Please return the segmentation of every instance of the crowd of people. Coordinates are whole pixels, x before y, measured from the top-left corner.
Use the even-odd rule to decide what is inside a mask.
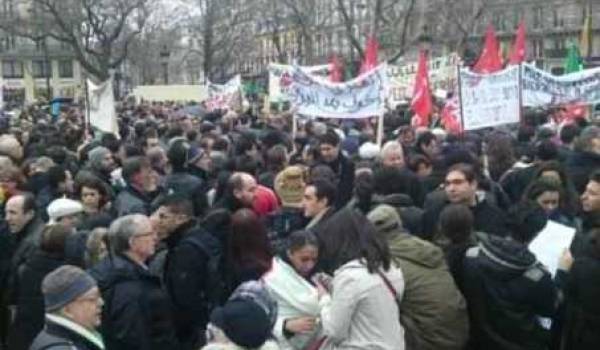
[[[202,116],[187,115],[184,106],[170,103],[119,104],[119,135],[87,130],[80,108],[64,108],[56,119],[33,107],[17,115],[0,117],[0,333],[2,350],[141,350],[258,349],[501,350],[600,349],[600,126],[583,119],[557,126],[548,118],[525,118],[520,125],[452,135],[440,129],[413,128],[406,123],[387,122],[384,145],[377,145],[371,120],[301,120],[293,134],[290,114],[262,116],[228,111],[204,112]],[[551,271],[539,261],[528,246],[551,220],[576,231],[571,247],[558,258],[558,271]]]

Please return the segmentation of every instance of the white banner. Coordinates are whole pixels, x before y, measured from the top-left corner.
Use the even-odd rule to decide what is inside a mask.
[[[575,102],[586,104],[593,104],[600,103],[600,68],[589,69],[560,76],[555,76],[547,72],[541,70],[530,64],[524,64],[522,76],[523,100],[523,105],[531,107],[549,106]]]
[[[270,63],[268,67],[269,75],[269,101],[279,103],[289,101],[288,91],[291,84],[291,77],[293,70],[293,65],[287,65]],[[309,66],[301,67],[299,68],[308,74],[327,74],[330,68],[330,65],[320,65],[316,66]]]
[[[519,122],[520,118],[519,73],[519,66],[511,66],[499,72],[491,74],[477,74],[463,68],[460,69],[460,100],[462,111],[462,121],[464,130],[472,130]]]
[[[111,78],[99,85],[94,84],[91,80],[87,79],[89,98],[89,109],[90,113],[89,120],[91,126],[107,133],[112,133],[119,137],[119,132],[113,91],[112,78]]]
[[[241,108],[242,98],[242,83],[240,74],[235,76],[226,83],[222,85],[209,82],[207,84],[208,98],[206,102],[207,108],[210,111],[217,109],[237,109]]]
[[[297,108],[297,113],[302,115],[333,118],[363,118],[382,115],[384,111],[387,77],[387,64],[382,64],[376,68],[350,81],[343,83],[333,83],[327,80],[307,73],[299,67],[294,67],[291,77],[292,82],[289,91],[292,106]]]
[[[388,79],[389,83],[388,102],[392,107],[400,103],[405,103],[411,100],[416,76],[417,62],[401,66],[391,65],[388,68]],[[454,91],[457,80],[457,66],[461,61],[457,52],[452,54],[431,59],[428,63],[428,69],[430,86],[432,91],[440,90],[449,91]]]

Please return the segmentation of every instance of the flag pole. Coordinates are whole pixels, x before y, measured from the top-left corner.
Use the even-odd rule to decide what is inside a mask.
[[[89,129],[90,123],[90,101],[89,88],[88,79],[90,79],[86,76],[84,84],[85,84],[85,103],[86,107],[85,108],[84,129],[86,140],[90,137]]]
[[[462,105],[462,90],[461,83],[462,85],[461,77],[460,64],[457,64],[456,68],[457,70],[457,76],[458,90],[457,88],[458,96],[458,101],[460,110],[461,130],[461,135],[464,136],[465,127],[464,122],[464,117]]]

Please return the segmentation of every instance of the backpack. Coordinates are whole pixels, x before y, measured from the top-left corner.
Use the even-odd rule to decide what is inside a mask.
[[[222,256],[219,244],[216,242],[216,238],[210,238],[215,240],[215,244],[211,244],[207,242],[206,237],[201,237],[206,235],[211,236],[206,231],[204,235],[193,234],[189,235],[182,240],[180,244],[189,244],[202,251],[202,253],[208,257],[206,286],[204,298],[210,312],[216,307],[221,305],[226,300],[227,294],[227,286],[223,277],[224,275]]]

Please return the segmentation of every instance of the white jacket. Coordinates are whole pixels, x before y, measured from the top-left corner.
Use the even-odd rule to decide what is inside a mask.
[[[303,349],[317,336],[318,330],[312,334],[307,334],[297,335],[287,339],[283,334],[283,324],[286,319],[291,319],[301,317],[319,317],[320,309],[317,289],[296,272],[293,267],[278,257],[273,258],[272,269],[262,277],[268,289],[278,305],[278,318],[273,330],[274,335],[278,341],[279,345],[282,350],[289,349]]]
[[[321,320],[324,334],[329,338],[322,349],[333,350],[404,350],[404,331],[400,323],[399,311],[393,295],[379,274],[370,274],[364,264],[355,259],[342,266],[335,271],[331,296],[324,296],[321,300]],[[401,270],[395,267],[391,267],[388,272],[383,272],[393,286],[401,299],[404,289],[404,282]]]

